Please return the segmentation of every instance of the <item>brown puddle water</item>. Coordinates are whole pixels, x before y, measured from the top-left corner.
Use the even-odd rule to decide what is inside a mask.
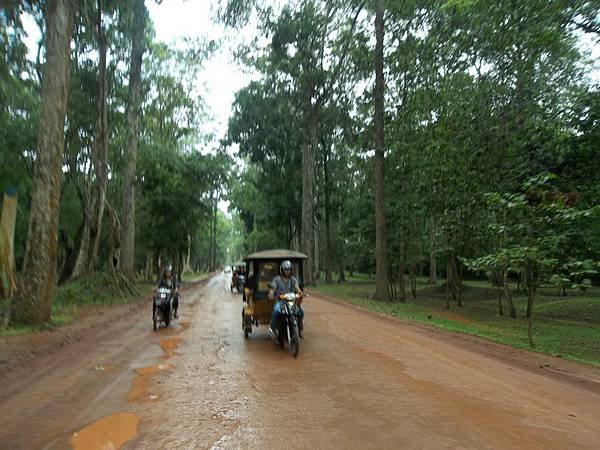
[[[172,354],[173,350],[177,348],[181,341],[181,339],[182,338],[179,337],[175,338],[165,339],[160,342],[160,345],[163,351],[169,356]]]
[[[137,376],[128,395],[128,402],[136,402],[146,400],[156,401],[159,397],[155,394],[149,394],[148,392],[149,380],[151,376],[159,372],[160,372],[172,369],[176,366],[172,364],[159,364],[155,365],[136,369]],[[164,353],[163,355],[163,359],[168,359],[174,354],[174,350],[180,345],[181,339],[180,337],[174,338],[164,339],[160,342],[160,346]]]
[[[139,417],[131,413],[120,413],[105,417],[87,426],[79,431],[74,433],[70,440],[73,450],[117,450],[126,442],[137,434],[137,428],[139,421]]]
[[[158,396],[148,395],[148,388],[150,376],[159,372],[169,370],[175,367],[173,364],[158,364],[156,365],[136,369],[137,377],[134,381],[133,386],[128,395],[128,401],[132,402],[141,401],[146,399],[153,400],[157,400]]]
[[[187,321],[183,321],[179,323],[179,324],[183,330],[187,330],[191,325],[191,322]]]

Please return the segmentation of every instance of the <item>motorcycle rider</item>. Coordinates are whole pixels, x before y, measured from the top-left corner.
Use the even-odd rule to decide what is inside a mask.
[[[285,260],[280,265],[280,273],[272,281],[268,295],[271,300],[276,299],[272,312],[271,323],[269,332],[274,336],[280,317],[281,301],[278,295],[290,293],[295,293],[299,295],[303,295],[297,279],[292,274],[292,264],[289,260]],[[301,313],[300,316],[302,322],[304,316],[304,312],[300,305],[298,305]],[[300,337],[302,337],[302,326],[299,324]]]
[[[243,266],[241,266],[238,271],[238,284],[240,281],[240,276],[244,277],[244,283],[245,281],[246,276],[245,267]],[[243,285],[242,288],[244,287]]]
[[[158,282],[157,288],[163,287],[172,290],[173,300],[173,306],[174,318],[178,317],[179,290],[179,285],[177,281],[177,278],[172,269],[173,269],[171,263],[164,266]]]

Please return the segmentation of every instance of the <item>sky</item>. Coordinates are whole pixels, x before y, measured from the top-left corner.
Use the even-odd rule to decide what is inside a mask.
[[[200,74],[198,83],[205,86],[205,101],[210,108],[214,119],[210,121],[209,128],[216,133],[216,139],[223,137],[226,131],[227,125],[235,92],[249,83],[249,77],[233,59],[233,49],[241,37],[239,33],[227,31],[223,25],[213,23],[211,19],[215,2],[210,0],[163,0],[160,5],[152,1],[146,2],[151,18],[154,24],[157,39],[169,44],[175,43],[185,37],[205,37],[210,39],[221,40],[221,46],[211,59],[206,61],[204,70]]]

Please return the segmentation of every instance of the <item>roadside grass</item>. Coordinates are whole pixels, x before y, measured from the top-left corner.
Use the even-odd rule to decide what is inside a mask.
[[[482,280],[464,281],[463,307],[458,307],[456,302],[451,301],[449,311],[445,306],[445,287],[428,285],[425,278],[417,279],[417,299],[413,297],[407,288],[407,303],[375,301],[368,298],[375,291],[375,279],[369,276],[359,275],[347,278],[345,283],[328,285],[322,284],[308,289],[313,292],[334,296],[366,309],[400,318],[428,324],[444,329],[468,334],[521,349],[530,349],[527,337],[527,319],[525,315],[527,300],[524,292],[518,293],[515,285],[511,286],[518,319],[509,319],[506,303],[503,298],[504,316],[498,315],[498,304],[497,289]],[[600,366],[600,289],[594,288],[583,293],[567,291],[567,297],[559,296],[557,289],[541,289],[534,310],[533,334],[536,351],[594,365]]]
[[[104,272],[97,272],[90,275],[56,288],[52,302],[50,322],[40,326],[36,326],[20,324],[10,325],[5,328],[0,328],[0,338],[10,336],[33,333],[66,325],[72,323],[81,312],[89,308],[106,305],[117,305],[131,303],[151,292],[153,284],[145,282],[135,282],[137,293],[131,292],[116,282],[112,276]],[[0,317],[4,317],[9,305],[8,300],[0,299]]]

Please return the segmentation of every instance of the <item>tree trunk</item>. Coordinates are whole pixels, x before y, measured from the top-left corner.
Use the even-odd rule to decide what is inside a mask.
[[[376,39],[375,62],[375,78],[374,101],[375,106],[374,123],[375,157],[375,196],[376,242],[376,270],[377,274],[375,298],[381,300],[389,300],[388,285],[387,235],[386,230],[385,201],[385,171],[384,167],[385,151],[384,118],[384,97],[385,85],[383,68],[384,64],[384,11],[385,7],[384,0],[377,0],[377,7],[375,21]],[[403,281],[401,281],[401,297],[403,289]]]
[[[107,93],[107,71],[106,67],[107,51],[107,46],[102,25],[102,0],[98,0],[97,9],[97,19],[95,25],[95,37],[99,51],[99,83],[97,132],[91,159],[94,172],[90,172],[89,178],[94,180],[92,185],[88,184],[86,191],[84,210],[84,221],[83,230],[76,262],[69,279],[76,279],[95,270],[100,243],[108,173],[107,111],[106,103]]]
[[[398,268],[398,282],[400,294],[399,294],[398,298],[401,303],[406,303],[406,290],[405,275],[404,277],[405,272],[404,251],[402,237],[400,237],[401,242],[400,243],[399,255]],[[402,235],[402,230],[404,229],[400,225],[399,235]]]
[[[416,283],[417,277],[417,270],[416,263],[413,261],[411,264],[410,269],[411,294],[412,293],[414,299],[418,298],[417,297]]]
[[[457,289],[458,305],[460,307],[462,307],[462,297],[463,293],[462,284],[463,270],[463,266],[460,262],[456,257],[456,255],[454,255],[455,267],[457,268],[456,273],[456,281],[457,281],[456,285]]]
[[[532,281],[533,274],[531,269],[530,264],[526,264],[525,273],[525,280],[527,288],[528,301],[527,302],[526,316],[528,319],[531,315],[533,303],[532,290],[533,279]]]
[[[530,265],[527,266],[528,275],[527,279],[528,299],[527,308],[528,328],[528,340],[530,348],[534,348],[535,346],[533,339],[533,313],[536,290],[537,281],[535,278],[536,275]]]
[[[320,262],[319,245],[320,247],[319,240],[319,223],[315,220],[314,229],[314,262],[315,260],[314,267],[314,279],[315,283],[320,280]]]
[[[512,298],[509,288],[508,279],[508,275],[507,271],[503,271],[503,283],[504,295],[507,302],[509,306],[509,314],[511,319],[516,319],[517,315],[516,316],[516,311]]]
[[[497,285],[497,289],[498,307],[498,314],[501,316],[503,316],[503,312],[502,295],[502,287],[499,285]]]
[[[108,271],[114,275],[121,273],[121,238],[122,234],[121,230],[121,226],[118,215],[108,202],[106,200],[106,208],[111,218],[112,227],[111,244],[107,266]]]
[[[125,158],[126,164],[123,188],[122,233],[121,269],[126,277],[133,279],[135,274],[134,267],[135,237],[135,183],[137,152],[139,115],[141,88],[141,68],[144,49],[144,35],[147,11],[143,0],[135,0],[134,21],[134,28],[132,34],[132,49],[131,54],[127,119],[128,125],[128,150]]]
[[[64,258],[60,268],[57,272],[58,276],[58,286],[69,280],[75,266],[78,253],[78,251],[76,243],[78,239],[76,238],[71,238],[65,230],[59,228],[59,249],[61,246],[64,250]],[[83,225],[82,224],[75,236],[80,236]]]
[[[435,250],[435,235],[436,237],[435,228],[435,219],[432,213],[430,217],[430,270],[428,283],[433,285],[437,285],[437,266]]]
[[[456,257],[453,249],[448,249],[447,260],[447,284],[450,289],[452,296],[454,301],[457,301],[458,306],[461,307],[462,305],[462,292],[461,279],[458,272]]]
[[[330,148],[327,146],[325,150],[324,167],[325,189],[325,250],[325,261],[324,265],[325,273],[325,284],[332,284],[332,237],[331,233],[330,198],[329,173],[328,163],[329,161],[329,152]]]
[[[191,235],[188,234],[187,241],[187,249],[184,263],[182,272],[183,274],[188,273],[192,273],[193,271],[190,264],[191,256],[191,246],[192,242]]]
[[[147,281],[153,281],[154,273],[154,255],[152,251],[146,251],[144,278]]]
[[[79,248],[76,261],[72,272],[69,279],[73,280],[79,278],[84,275],[87,269],[89,252],[90,248],[92,212],[91,197],[91,193],[88,186],[85,193],[85,205],[83,206],[84,218],[83,226]]]
[[[99,111],[98,128],[98,132],[95,144],[96,155],[95,159],[96,169],[95,173],[96,179],[94,194],[94,209],[92,210],[95,215],[92,230],[93,241],[88,266],[88,271],[91,272],[96,268],[100,244],[105,203],[106,191],[108,180],[108,139],[107,106],[108,85],[107,78],[107,44],[102,24],[102,16],[103,0],[97,0],[97,29],[96,38],[99,49],[99,90],[98,107]]]
[[[493,271],[491,275],[490,280],[497,289],[498,307],[498,315],[503,316],[502,292],[504,277],[504,271]]]
[[[340,264],[338,274],[338,281],[341,283],[346,281],[345,271],[344,268],[343,264]]]
[[[310,286],[315,284],[314,276],[315,262],[313,257],[314,253],[314,178],[315,152],[317,141],[317,127],[316,114],[309,102],[306,112],[308,119],[308,131],[309,139],[303,144],[302,161],[302,248],[304,253],[309,257],[305,262],[305,285]]]
[[[216,268],[216,243],[217,221],[217,210],[218,198],[215,194],[213,201],[212,209],[211,230],[210,255],[209,269],[212,273]]]
[[[448,268],[446,268],[446,274],[445,293],[445,297],[446,309],[450,310],[450,290],[449,286],[450,282],[448,275]]]
[[[58,217],[59,213],[62,157],[64,148],[64,132],[68,93],[71,49],[70,45],[73,26],[73,0],[47,0],[45,13],[46,27],[46,61],[42,70],[43,77],[41,89],[41,107],[30,214],[28,234],[24,259],[21,275],[18,280],[18,290],[11,306],[12,321],[39,324],[51,319],[51,303],[56,274]]]

